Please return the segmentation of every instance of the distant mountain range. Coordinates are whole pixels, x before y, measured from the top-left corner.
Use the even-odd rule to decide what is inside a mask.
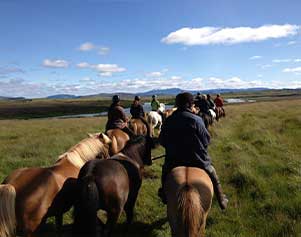
[[[0,96],[0,100],[23,100],[27,98],[24,97],[10,97]]]
[[[182,92],[186,91],[188,90],[183,90],[179,88],[170,88],[168,89],[162,89],[152,90],[140,93],[126,93],[122,92],[110,93],[103,93],[91,95],[82,96],[78,96],[70,94],[58,94],[46,97],[46,99],[66,99],[87,98],[96,98],[94,97],[110,98],[115,94],[119,94],[122,98],[127,99],[127,98],[131,99],[133,96],[138,95],[143,97],[147,97],[151,96],[155,94],[161,96],[174,96]],[[249,91],[250,92],[267,90],[271,90],[271,89],[263,87],[257,87],[259,88],[254,88],[232,89],[221,89],[199,90],[195,90],[187,91],[195,95],[198,91],[202,94],[210,94],[238,92],[245,92]],[[27,98],[21,97],[8,97],[0,96],[0,100],[23,100]]]

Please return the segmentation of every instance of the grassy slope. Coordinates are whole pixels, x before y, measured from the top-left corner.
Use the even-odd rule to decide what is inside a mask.
[[[301,233],[301,159],[301,148],[300,144],[301,136],[301,100],[292,100],[290,101],[264,102],[251,104],[227,106],[227,117],[217,124],[211,129],[212,137],[212,143],[210,147],[210,153],[217,170],[221,178],[223,186],[230,199],[230,205],[226,213],[221,213],[215,201],[209,215],[207,229],[207,236],[295,236]],[[59,120],[55,119],[19,121],[15,120],[0,120],[0,176],[1,180],[15,168],[27,166],[47,166],[53,163],[58,156],[80,140],[86,137],[86,133],[104,129],[105,118],[86,118],[84,119],[71,119]],[[156,194],[159,183],[161,161],[156,161],[152,167],[147,168],[147,177],[144,181],[136,207],[135,221],[127,236],[170,236],[169,228],[165,218],[165,208],[159,201]],[[123,236],[124,226],[118,225],[115,236]],[[160,154],[164,151],[160,148],[155,150],[153,155]],[[71,223],[70,212],[65,219],[65,223]],[[120,223],[124,220],[122,216]]]

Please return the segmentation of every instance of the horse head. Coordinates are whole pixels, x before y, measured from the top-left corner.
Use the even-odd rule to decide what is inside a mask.
[[[163,113],[165,110],[165,104],[164,103],[160,103],[160,106],[158,110]]]

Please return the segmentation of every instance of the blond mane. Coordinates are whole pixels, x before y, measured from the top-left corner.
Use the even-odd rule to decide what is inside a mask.
[[[79,143],[72,147],[66,152],[59,156],[57,162],[63,159],[67,159],[70,162],[75,166],[79,168],[80,168],[88,161],[92,159],[94,159],[98,156],[102,158],[107,158],[109,155],[109,149],[108,145],[103,143],[100,139],[98,134],[97,134],[80,141]]]

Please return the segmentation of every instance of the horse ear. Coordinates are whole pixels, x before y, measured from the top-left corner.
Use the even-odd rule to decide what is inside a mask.
[[[101,133],[99,134],[99,138],[101,138],[105,144],[109,144],[113,141],[106,135],[107,134]]]

